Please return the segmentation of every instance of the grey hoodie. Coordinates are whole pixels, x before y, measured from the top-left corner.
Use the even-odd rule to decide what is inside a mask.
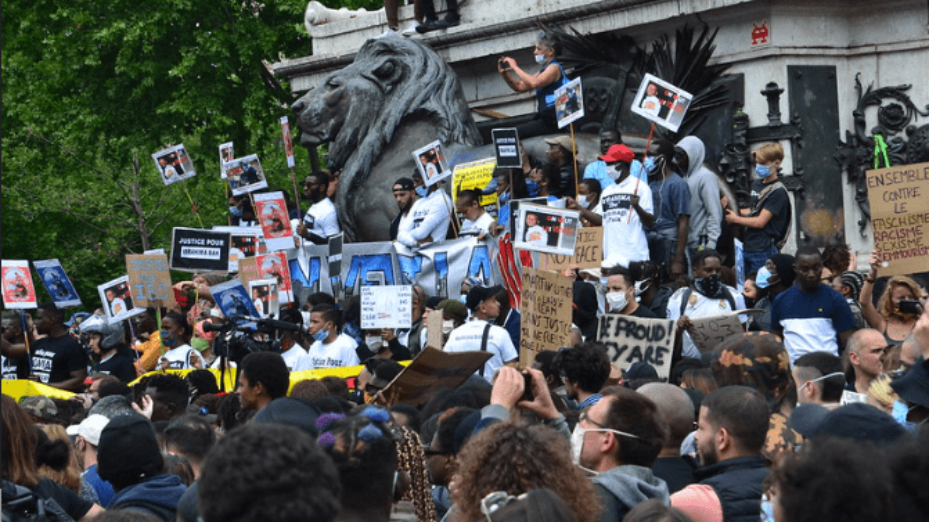
[[[700,246],[700,237],[705,235],[707,239],[706,247],[715,249],[717,241],[721,233],[722,209],[717,175],[703,165],[705,157],[705,145],[699,138],[692,136],[684,137],[676,146],[686,151],[689,161],[688,172],[683,173],[691,192],[691,200],[689,228],[687,247],[691,249],[695,249]]]
[[[669,505],[669,491],[665,481],[655,476],[650,468],[633,465],[622,465],[599,474],[591,479],[600,498],[602,509],[599,518],[599,522],[617,522],[622,520],[631,509],[641,502],[653,498],[661,500],[665,505]]]

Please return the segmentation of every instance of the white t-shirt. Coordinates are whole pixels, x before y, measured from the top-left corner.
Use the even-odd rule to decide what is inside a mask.
[[[691,318],[724,314],[733,311],[728,300],[724,298],[712,299],[706,297],[693,289],[683,314]],[[667,318],[677,321],[681,316],[681,300],[687,287],[677,290],[669,299],[667,309]],[[701,352],[693,343],[689,334],[684,332],[682,348],[683,357],[701,358]],[[742,310],[746,308],[742,294],[732,287],[723,285],[734,299],[737,309]],[[740,322],[745,323],[748,319],[748,314],[740,314]]]
[[[397,240],[402,244],[411,248],[416,247],[418,242],[430,237],[432,241],[445,241],[450,221],[449,211],[452,207],[451,200],[443,190],[440,188],[424,197],[415,201],[409,213],[410,219],[401,220]]]
[[[331,343],[327,344],[317,341],[310,347],[309,353],[311,369],[321,369],[359,365],[360,361],[355,351],[357,344],[355,340],[345,334],[341,334]]]
[[[295,343],[289,350],[281,353],[283,359],[289,370],[290,371],[296,371],[309,370],[313,369],[312,360],[306,350],[299,344]]]
[[[321,237],[327,238],[336,235],[340,232],[340,228],[336,210],[334,205],[328,197],[312,205],[304,216],[303,223],[310,232]]]
[[[465,219],[462,224],[459,236],[460,237],[471,235],[489,234],[491,228],[494,224],[494,219],[489,213],[483,212],[475,221]]]
[[[168,359],[168,369],[181,370],[194,369],[194,362],[201,358],[199,353],[188,344],[184,344],[176,348],[170,350],[165,353],[159,361],[159,369],[160,367],[160,361],[164,359]]]
[[[628,262],[649,260],[649,251],[645,230],[636,211],[632,208],[631,197],[637,192],[640,207],[650,214],[654,214],[652,194],[647,184],[640,181],[635,177],[630,175],[620,183],[609,186],[603,191],[600,201],[593,212],[603,217],[603,230],[604,266],[611,266],[617,263],[624,264]]]
[[[486,351],[494,356],[485,363],[483,378],[491,382],[495,374],[505,363],[518,358],[518,353],[508,332],[502,327],[495,325],[491,325],[488,335]],[[481,344],[485,328],[488,323],[483,320],[473,319],[452,330],[443,351],[451,353],[470,351],[481,351]]]

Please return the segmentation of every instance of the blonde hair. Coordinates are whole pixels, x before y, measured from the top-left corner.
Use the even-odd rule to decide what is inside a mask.
[[[873,400],[878,403],[885,409],[891,408],[895,400],[900,398],[889,385],[893,379],[889,373],[882,374],[871,383],[868,389],[868,396]]]
[[[904,321],[908,321],[904,316],[894,311],[894,305],[891,296],[895,288],[902,286],[909,289],[914,300],[920,295],[920,289],[917,283],[908,277],[904,276],[895,276],[888,281],[884,290],[878,302],[877,309],[884,317],[894,317]]]
[[[784,156],[784,150],[780,143],[774,142],[766,143],[753,151],[752,155],[755,162],[759,164],[765,164],[775,161],[779,161],[783,162]]]

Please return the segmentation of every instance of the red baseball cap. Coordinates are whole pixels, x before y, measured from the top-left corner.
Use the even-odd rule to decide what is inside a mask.
[[[600,159],[608,163],[622,162],[631,163],[634,157],[633,151],[627,146],[623,144],[611,145],[606,154],[599,156]]]

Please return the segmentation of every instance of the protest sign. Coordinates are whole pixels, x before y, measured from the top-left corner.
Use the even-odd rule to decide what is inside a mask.
[[[430,186],[452,175],[452,171],[450,170],[440,141],[435,141],[413,152],[414,161],[422,176],[426,186]]]
[[[294,248],[293,233],[283,192],[252,194],[254,203],[255,213],[261,227],[267,247],[270,251],[276,251]]]
[[[555,90],[555,100],[556,116],[559,128],[562,128],[583,117],[585,113],[582,87],[580,76]]]
[[[513,243],[515,248],[564,255],[574,255],[578,230],[581,226],[579,211],[569,210],[537,205],[520,204],[517,216],[516,227],[516,235]]]
[[[293,301],[292,288],[288,260],[283,252],[274,253],[256,256],[259,277],[263,279],[274,279],[278,282],[279,300],[282,303],[289,303]]]
[[[151,155],[165,185],[177,183],[190,178],[196,175],[194,168],[183,144],[166,148]]]
[[[741,292],[744,288],[746,277],[744,262],[744,246],[741,240],[737,239],[733,239],[735,256],[734,267],[736,275],[737,289]]]
[[[80,306],[82,302],[69,278],[66,274],[58,259],[35,261],[34,265],[51,298],[59,308],[63,308]]]
[[[460,191],[473,189],[481,192],[480,205],[492,216],[496,218],[498,211],[498,204],[496,190],[487,190],[493,180],[493,175],[496,165],[496,161],[493,157],[482,160],[456,165],[453,175],[452,190],[453,202],[457,203],[457,196]],[[458,212],[458,218],[461,222],[466,218]]]
[[[519,138],[516,128],[505,128],[503,129],[493,129],[491,130],[495,151],[496,165],[502,168],[522,168],[522,157],[519,151]]]
[[[361,329],[410,328],[412,320],[412,286],[408,285],[376,286],[371,285],[361,287]]]
[[[262,232],[260,227],[226,227],[214,226],[212,230],[219,231],[230,232],[230,246],[228,260],[228,272],[234,273],[239,271],[239,261],[244,258],[257,256],[260,252]]]
[[[641,83],[632,104],[631,111],[672,131],[677,132],[690,105],[693,95],[651,74],[646,74]]]
[[[881,261],[880,276],[903,275],[926,271],[929,254],[929,194],[929,162],[867,171],[868,194],[874,238],[874,248]]]
[[[603,227],[581,227],[578,231],[575,249],[575,255],[544,254],[540,265],[543,269],[560,271],[575,265],[580,269],[601,267],[603,258]]]
[[[214,300],[227,318],[235,316],[258,317],[258,312],[253,302],[249,297],[247,292],[241,280],[232,280],[217,285],[213,285],[210,289]]]
[[[279,311],[279,306],[277,286],[276,280],[270,279],[249,280],[248,285],[253,304],[258,313],[257,317],[267,318],[272,317],[276,317]]]
[[[227,142],[219,145],[219,151],[221,171],[221,178],[226,180],[227,176],[225,168],[226,164],[230,162],[234,159],[234,151],[233,142]]]
[[[239,158],[234,159],[230,162],[223,165],[223,168],[226,172],[228,182],[233,194],[237,196],[268,187],[266,177],[257,155],[254,154]]]
[[[238,279],[244,283],[242,284],[247,284],[251,281],[261,279],[258,267],[258,262],[256,257],[251,258],[244,258],[239,261],[239,266]]]
[[[509,212],[510,215],[506,218],[506,223],[507,231],[513,239],[516,237],[516,224],[518,221],[518,213],[520,205],[525,204],[532,204],[546,206],[547,204],[547,197],[536,197],[534,198],[528,198],[513,200],[511,200],[508,206]]]
[[[282,131],[285,153],[288,167],[292,168],[295,166],[293,142],[289,124],[288,117],[284,116],[280,120]]]
[[[341,272],[342,262],[343,234],[341,233],[328,238],[328,254],[327,259],[333,296],[337,298],[341,298],[343,293]]]
[[[457,388],[486,363],[492,357],[491,353],[479,351],[448,353],[428,346],[379,393],[390,405],[402,402],[416,406],[423,404],[433,396],[435,391],[441,388]]]
[[[230,236],[228,232],[176,227],[172,231],[171,269],[188,272],[211,271],[228,271],[228,261],[230,242]]]
[[[624,370],[636,362],[645,362],[655,368],[662,382],[667,382],[670,374],[671,360],[673,353],[676,321],[667,319],[649,319],[626,315],[607,313],[600,316],[597,339],[606,345],[610,361]]]
[[[0,265],[0,277],[3,287],[2,294],[4,306],[11,309],[37,308],[37,299],[28,260],[1,260]]]
[[[522,267],[522,280],[520,338],[520,366],[530,366],[534,361],[537,353],[548,350],[556,350],[570,343],[572,323],[573,279],[556,273],[539,270],[528,267]]]
[[[743,310],[738,312],[691,318],[693,326],[688,332],[693,343],[702,353],[707,353],[713,350],[720,344],[732,338],[741,336],[746,331],[740,319],[740,314],[749,313],[756,310]]]
[[[170,307],[176,305],[168,263],[167,256],[163,254],[143,255],[128,254],[125,258],[129,284],[133,291],[132,296],[136,305],[141,308],[152,307]]]
[[[444,320],[443,313],[440,311],[429,312],[426,322],[427,333],[426,340],[426,346],[442,350],[444,347],[446,337],[442,329]]]
[[[107,282],[98,286],[98,293],[104,310],[108,320],[111,323],[132,317],[145,312],[145,307],[138,306],[133,300],[128,275]]]

